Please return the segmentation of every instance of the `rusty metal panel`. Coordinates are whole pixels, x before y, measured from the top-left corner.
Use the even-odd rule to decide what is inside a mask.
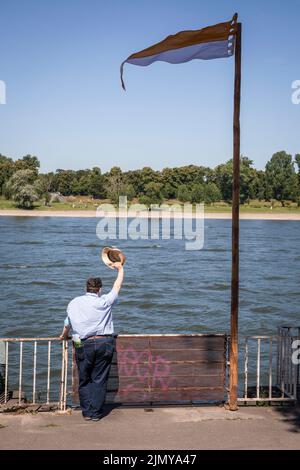
[[[115,352],[109,378],[106,399],[107,403],[133,403],[140,404],[163,403],[179,403],[203,401],[224,401],[225,391],[226,347],[226,335],[125,335],[116,337]],[[73,402],[78,402],[77,385],[77,374],[76,365],[73,357]]]

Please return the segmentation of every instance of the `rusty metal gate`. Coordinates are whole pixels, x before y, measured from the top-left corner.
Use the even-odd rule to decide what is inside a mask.
[[[166,403],[173,404],[211,402],[224,401],[226,394],[225,386],[226,370],[226,350],[227,336],[222,334],[192,334],[188,335],[162,334],[155,334],[151,335],[120,335],[115,338],[115,352],[109,378],[106,400],[107,403],[134,404],[147,404]],[[72,405],[78,404],[78,380],[77,369],[73,352],[72,371]]]

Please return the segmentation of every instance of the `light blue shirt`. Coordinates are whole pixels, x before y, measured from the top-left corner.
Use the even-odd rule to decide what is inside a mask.
[[[112,307],[116,301],[118,296],[117,292],[112,289],[108,294],[99,296],[93,293],[86,293],[86,294],[75,298],[68,304],[67,311],[67,315],[64,324],[71,327],[74,334],[78,334],[82,340],[90,336],[99,335],[106,335],[113,334],[114,332],[112,317]]]

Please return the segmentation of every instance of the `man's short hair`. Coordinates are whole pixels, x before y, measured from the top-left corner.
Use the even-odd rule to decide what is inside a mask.
[[[89,277],[86,284],[86,291],[92,293],[98,293],[100,289],[102,286],[102,282],[101,278],[97,277],[98,278]]]

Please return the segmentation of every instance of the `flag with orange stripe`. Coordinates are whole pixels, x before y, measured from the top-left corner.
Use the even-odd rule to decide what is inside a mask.
[[[123,70],[125,63],[141,66],[146,66],[158,61],[162,61],[174,64],[184,63],[194,59],[198,59],[207,60],[219,58],[224,58],[232,56],[234,52],[234,41],[237,25],[237,14],[235,14],[231,21],[221,23],[198,30],[189,30],[180,32],[174,35],[170,35],[162,41],[139,52],[130,55],[121,65],[121,81],[123,89],[125,90],[125,86],[123,78]]]

